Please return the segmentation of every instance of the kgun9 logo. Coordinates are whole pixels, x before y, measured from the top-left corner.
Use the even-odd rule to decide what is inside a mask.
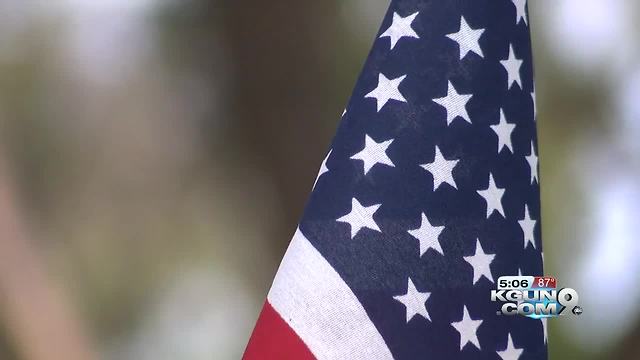
[[[503,303],[500,310],[496,313],[504,315],[515,315],[517,314],[537,319],[539,318],[556,317],[565,314],[567,308],[575,315],[581,315],[582,309],[578,306],[579,296],[576,290],[569,288],[556,289],[556,280],[552,277],[514,276],[503,276],[498,279],[498,289],[491,291],[491,301]]]

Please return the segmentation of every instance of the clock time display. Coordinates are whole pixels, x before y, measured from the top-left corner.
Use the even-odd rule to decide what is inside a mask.
[[[517,290],[540,289],[556,289],[556,278],[549,276],[501,276],[498,280],[497,286],[498,290]]]

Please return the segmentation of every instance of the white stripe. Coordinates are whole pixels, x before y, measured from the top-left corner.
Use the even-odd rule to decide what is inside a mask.
[[[300,337],[318,360],[333,359],[352,359],[356,360],[393,359],[388,347],[355,295],[340,276],[298,229],[297,230],[283,259],[268,296],[268,301],[279,314]]]

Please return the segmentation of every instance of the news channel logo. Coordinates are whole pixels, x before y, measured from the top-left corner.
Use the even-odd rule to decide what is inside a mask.
[[[583,311],[579,305],[579,296],[577,291],[572,288],[557,288],[557,282],[555,278],[550,276],[539,277],[529,276],[503,276],[498,279],[497,285],[497,289],[491,291],[491,301],[503,303],[497,313],[499,315],[505,315],[509,316],[520,315],[536,319],[562,316],[570,313],[574,315],[580,315]]]

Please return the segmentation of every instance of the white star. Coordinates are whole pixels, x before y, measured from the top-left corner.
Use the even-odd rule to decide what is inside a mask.
[[[489,125],[498,137],[498,154],[506,146],[513,154],[513,148],[511,138],[512,133],[516,126],[515,124],[507,123],[506,120],[503,109],[500,109],[500,122],[496,125]]]
[[[515,348],[510,334],[508,334],[508,338],[507,342],[506,349],[501,351],[497,351],[497,354],[504,360],[518,360],[521,355],[524,349],[520,348]]]
[[[477,330],[484,320],[472,320],[466,307],[467,306],[463,306],[463,316],[461,321],[451,323],[452,326],[459,332],[460,336],[460,350],[462,350],[466,344],[471,343],[475,345],[480,350],[480,345],[479,340],[477,336]]]
[[[518,24],[519,23],[521,19],[526,23],[524,24],[528,24],[527,20],[526,11],[526,6],[527,0],[512,0],[513,3],[516,9],[516,24]]]
[[[393,139],[388,140],[377,143],[372,138],[365,134],[365,147],[359,152],[350,157],[350,159],[363,161],[365,176],[373,166],[377,164],[382,164],[394,167],[393,163],[386,153],[387,149],[393,141]]]
[[[523,220],[517,220],[524,234],[524,247],[526,248],[529,242],[535,247],[534,230],[536,224],[536,220],[532,220],[530,216],[529,210],[527,205],[525,203],[525,214]]]
[[[329,170],[326,164],[331,154],[332,150],[333,149],[331,149],[326,156],[322,162],[320,169],[315,181],[314,182],[313,188],[315,188],[316,185],[318,180],[321,176],[329,171]]]
[[[534,180],[538,182],[539,182],[538,173],[538,157],[535,153],[534,145],[532,140],[530,155],[525,156],[526,160],[530,166],[530,170],[531,184],[533,184]]]
[[[489,181],[488,188],[484,190],[478,190],[477,193],[481,195],[485,200],[487,204],[487,219],[494,211],[498,211],[504,218],[505,216],[504,210],[502,204],[502,198],[504,194],[505,190],[504,188],[498,188],[496,185],[492,174],[490,172],[489,177]]]
[[[509,46],[509,54],[508,58],[500,61],[500,62],[506,70],[508,75],[507,88],[511,88],[514,83],[518,84],[521,89],[522,87],[522,83],[520,75],[520,68],[524,60],[516,58],[512,43]]]
[[[537,121],[537,108],[536,99],[536,95],[535,86],[534,89],[530,94],[532,99],[533,104],[534,120],[535,121]]]
[[[393,16],[393,20],[391,26],[380,35],[380,38],[386,37],[390,38],[391,49],[393,49],[397,43],[402,37],[416,38],[420,38],[411,26],[411,25],[415,18],[420,12],[417,12],[408,16],[403,18],[398,14],[394,12]]]
[[[472,29],[467,23],[463,16],[461,16],[459,31],[455,33],[447,34],[446,36],[451,39],[457,42],[459,47],[460,57],[461,61],[470,51],[475,53],[481,57],[483,57],[483,53],[479,44],[479,40],[485,30],[483,29]]]
[[[400,84],[406,77],[406,75],[401,76],[397,78],[391,80],[387,78],[380,72],[377,87],[365,96],[365,98],[375,98],[377,102],[377,111],[379,112],[386,103],[390,100],[395,100],[403,102],[406,102],[406,100],[400,92],[398,88]]]
[[[471,256],[465,256],[464,259],[466,261],[473,267],[473,284],[475,285],[480,278],[484,276],[493,283],[494,281],[491,273],[490,266],[496,254],[486,254],[483,250],[478,238],[477,240],[475,254]]]
[[[337,219],[336,221],[348,223],[350,226],[352,240],[362,228],[368,228],[380,232],[381,231],[374,219],[373,216],[381,205],[382,204],[377,204],[365,207],[355,198],[353,198],[350,212],[347,214]]]
[[[421,224],[419,228],[412,230],[408,230],[408,233],[415,238],[419,240],[420,256],[421,256],[430,248],[431,248],[443,255],[443,251],[439,243],[438,239],[445,226],[432,226],[424,213],[422,213]]]
[[[457,189],[456,183],[453,177],[452,171],[457,164],[459,160],[448,160],[444,158],[438,146],[435,146],[435,154],[434,161],[430,163],[421,165],[420,166],[431,173],[433,177],[433,187],[434,191],[439,188],[442,183],[447,183],[453,187]]]
[[[430,321],[430,317],[426,308],[426,302],[430,296],[430,292],[419,292],[416,288],[411,279],[409,277],[407,288],[407,293],[403,295],[399,295],[392,297],[396,300],[400,302],[405,306],[406,310],[406,320],[407,324],[415,315],[420,315]]]
[[[447,125],[449,125],[456,117],[460,116],[464,120],[471,123],[469,116],[466,109],[466,105],[473,95],[469,94],[459,94],[456,90],[451,82],[449,80],[447,93],[446,97],[436,98],[432,100],[441,106],[445,107],[447,114]]]
[[[543,329],[544,342],[547,343],[548,341],[548,335],[547,318],[542,318],[540,319],[542,323]]]

